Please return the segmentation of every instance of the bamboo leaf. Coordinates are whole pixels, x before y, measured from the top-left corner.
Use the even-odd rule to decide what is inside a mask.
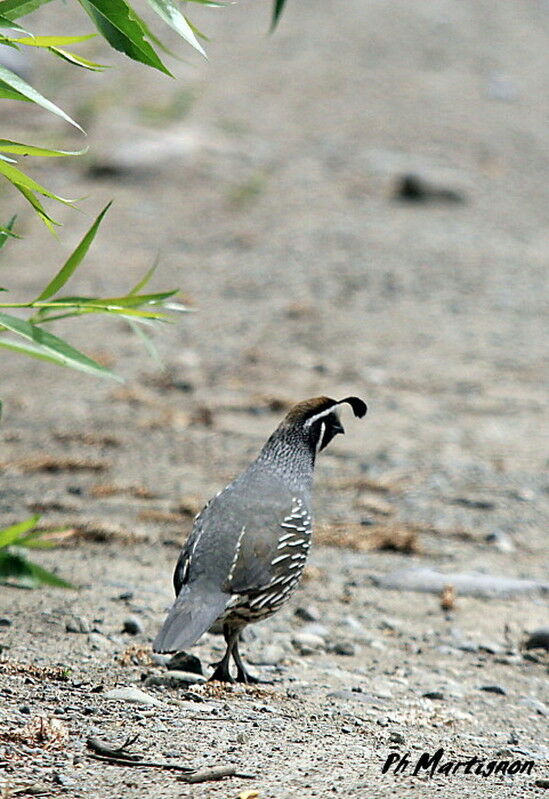
[[[21,38],[15,38],[12,41],[18,44],[42,48],[57,47],[89,40],[89,39],[97,37],[96,33],[91,34],[70,36],[32,36]]]
[[[22,554],[10,552],[0,552],[0,584],[13,585],[30,588],[35,588],[41,585],[47,585],[55,587],[70,588],[75,588],[75,586],[47,570],[30,561]]]
[[[43,349],[44,353],[58,358],[58,363],[97,376],[106,377],[117,380],[121,380],[109,370],[70,345],[66,341],[31,323],[4,313],[0,313],[0,326],[26,339],[38,348]],[[4,342],[0,338],[0,345]]]
[[[45,196],[56,200],[66,205],[72,205],[75,201],[60,197],[49,190],[12,165],[0,160],[0,173],[3,173],[6,178],[16,186],[21,186],[32,192],[36,192]]]
[[[103,218],[112,204],[111,200],[100,213],[90,228],[59,271],[42,292],[36,300],[40,301],[48,299],[58,292],[65,284],[80,264],[87,253],[94,239]]]
[[[61,224],[54,220],[51,216],[49,216],[36,196],[33,192],[18,184],[14,184],[15,186],[23,195],[32,206],[49,230],[55,235],[55,226]]]
[[[124,53],[135,60],[153,67],[169,75],[172,75],[159,58],[156,52],[146,39],[148,31],[146,25],[132,8],[123,0],[78,0],[88,14],[100,32],[113,48]]]
[[[82,128],[69,116],[59,107],[47,99],[20,77],[4,66],[0,64],[0,80],[15,92],[21,95],[26,99],[39,105],[49,111],[55,114],[84,132]]]
[[[5,139],[0,139],[0,151],[24,155],[32,155],[46,157],[79,156],[87,152],[88,148],[84,148],[78,151],[67,151],[55,149],[47,149]]]
[[[49,2],[51,0],[1,0],[0,5],[0,13],[9,19],[14,20],[26,15]]]
[[[68,62],[79,67],[93,71],[99,72],[110,68],[109,65],[105,65],[94,62],[58,47],[50,47],[49,50],[51,53]]]
[[[275,28],[276,28],[285,5],[286,0],[273,0],[273,6],[271,28],[271,32],[274,32]]]
[[[15,524],[1,530],[0,531],[0,549],[8,546],[16,542],[22,535],[35,527],[40,518],[39,513],[23,521]]]
[[[25,29],[3,14],[0,14],[0,27],[7,28],[23,32],[24,33],[29,33]]]
[[[13,226],[16,220],[17,215],[13,215],[9,221],[6,226],[0,226],[0,250],[4,246],[8,238],[8,237],[17,238],[22,238],[13,232]]]
[[[198,41],[191,27],[188,22],[172,0],[147,0],[152,9],[174,30],[192,46],[206,58],[206,53]]]

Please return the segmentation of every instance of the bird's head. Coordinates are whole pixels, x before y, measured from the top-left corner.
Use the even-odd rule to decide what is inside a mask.
[[[363,400],[357,397],[351,396],[338,401],[327,397],[323,396],[313,398],[300,402],[291,409],[281,424],[279,429],[300,434],[306,439],[311,449],[315,454],[324,449],[337,434],[346,432],[339,418],[339,406],[346,404],[350,405],[356,417],[361,418],[367,413],[367,407]]]

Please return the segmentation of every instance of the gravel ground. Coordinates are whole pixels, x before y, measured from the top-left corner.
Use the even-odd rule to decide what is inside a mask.
[[[149,360],[124,324],[58,325],[55,330],[110,364],[127,380],[119,387],[2,354],[1,526],[41,511],[44,523],[74,530],[64,545],[35,557],[79,586],[79,591],[2,589],[0,596],[0,784],[5,796],[60,795],[79,797],[233,797],[256,790],[261,798],[346,796],[540,797],[547,786],[547,652],[523,647],[530,632],[547,625],[547,486],[543,423],[544,294],[547,252],[547,91],[549,8],[542,2],[382,2],[290,1],[278,33],[266,40],[268,3],[246,3],[196,16],[213,37],[209,63],[179,64],[177,83],[120,60],[109,76],[77,75],[60,64],[34,65],[34,81],[86,124],[91,152],[85,161],[40,165],[32,174],[65,196],[88,196],[82,207],[92,216],[111,196],[116,200],[74,290],[114,294],[128,289],[161,253],[155,287],[180,286],[198,310],[155,337],[165,369]],[[274,683],[257,689],[205,685],[158,686],[168,673],[147,651],[170,603],[172,568],[196,510],[252,459],[290,403],[310,396],[352,394],[369,401],[366,420],[344,419],[348,430],[319,461],[316,478],[317,541],[303,585],[283,612],[247,631],[242,649],[255,672]],[[37,294],[81,236],[87,221],[63,208],[56,215],[68,225],[58,244],[22,209],[27,238],[3,250],[3,281],[20,297]],[[190,786],[174,770],[105,764],[89,757],[89,735],[119,745],[138,734],[133,748],[149,760],[201,767],[230,764],[241,776]],[[81,146],[78,136],[27,108],[16,109],[5,124],[23,139]],[[451,761],[485,760],[484,773],[412,773],[419,756],[439,750]],[[194,649],[207,672],[222,650],[221,638],[208,633]],[[148,694],[140,705],[109,696],[113,688],[138,688]],[[524,772],[485,774],[491,761],[527,764]],[[392,752],[410,760],[406,768],[381,770]],[[67,8],[68,24],[82,32],[81,16]],[[403,572],[425,590],[401,588]]]

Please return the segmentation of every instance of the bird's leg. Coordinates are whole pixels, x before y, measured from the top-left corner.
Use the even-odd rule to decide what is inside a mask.
[[[240,655],[238,645],[238,637],[233,646],[232,653],[237,669],[237,676],[236,681],[242,683],[255,685],[259,684],[268,685],[272,685],[274,681],[261,679],[250,674],[246,669]]]
[[[217,665],[213,673],[208,681],[217,681],[233,683],[236,681],[230,673],[230,661],[233,650],[238,637],[239,632],[238,628],[231,628],[228,624],[224,624],[223,628],[223,632],[227,647],[224,655]]]
[[[252,684],[257,684],[261,681],[249,673],[246,669],[240,655],[238,645],[238,636],[235,640],[232,650],[232,654],[237,668],[237,676],[236,681],[241,683]]]

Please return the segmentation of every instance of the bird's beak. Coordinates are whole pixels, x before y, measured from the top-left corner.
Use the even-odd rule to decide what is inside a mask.
[[[334,435],[339,434],[344,434],[345,430],[343,426],[339,420],[338,422],[333,425],[332,429],[334,433]]]

